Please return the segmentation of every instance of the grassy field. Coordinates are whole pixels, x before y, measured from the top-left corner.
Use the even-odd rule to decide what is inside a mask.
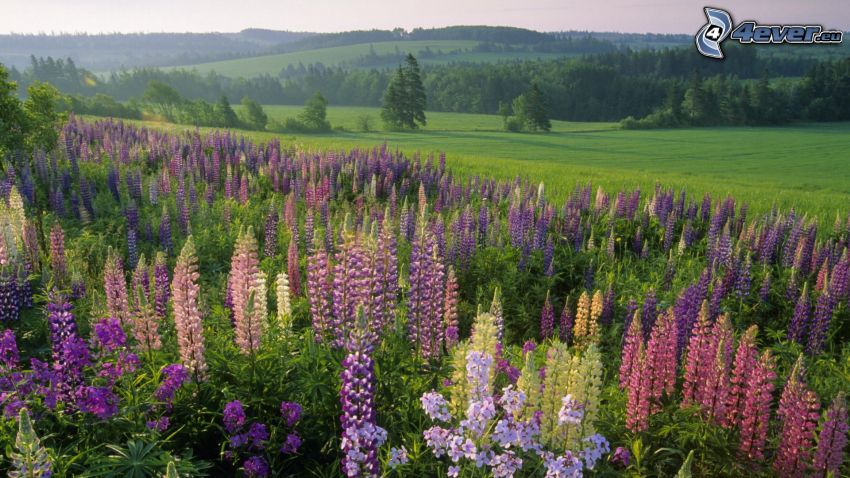
[[[648,191],[657,181],[667,186],[684,187],[692,194],[730,194],[750,204],[751,210],[768,211],[774,204],[786,210],[792,206],[830,225],[839,210],[844,216],[850,208],[850,169],[847,164],[850,147],[850,123],[806,124],[784,127],[748,127],[637,131],[621,130],[613,123],[587,123],[553,122],[553,132],[546,134],[500,132],[501,118],[497,116],[444,113],[428,113],[429,124],[424,130],[415,132],[353,132],[355,117],[368,114],[379,128],[379,110],[375,108],[352,108],[330,107],[328,120],[349,130],[320,135],[294,135],[245,131],[245,135],[261,141],[280,136],[283,142],[311,149],[370,147],[384,143],[408,153],[420,152],[424,155],[445,151],[450,166],[458,173],[487,175],[508,178],[518,175],[545,182],[549,197],[564,198],[576,184],[590,181],[607,189],[639,186]],[[301,107],[268,107],[269,116],[279,118],[296,114]],[[173,130],[192,129],[188,126],[141,121],[146,126]]]
[[[470,51],[480,42],[469,40],[424,40],[422,41],[399,41],[368,43],[271,55],[267,55],[183,66],[169,67],[162,69],[193,69],[203,73],[213,71],[227,77],[241,77],[248,78],[266,74],[274,76],[289,65],[296,67],[301,63],[305,66],[319,62],[327,66],[335,66],[368,55],[372,48],[376,55],[393,54],[397,48],[399,52],[417,54],[428,47],[434,54],[433,58],[420,56],[419,61],[423,64],[439,64],[451,62],[493,62],[513,59],[552,58],[566,56],[562,54],[516,52],[480,52]],[[395,64],[369,65],[370,68],[396,67]]]

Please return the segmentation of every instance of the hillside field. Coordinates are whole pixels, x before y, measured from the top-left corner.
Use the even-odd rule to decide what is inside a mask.
[[[845,165],[850,148],[850,123],[802,124],[785,127],[742,127],[636,131],[619,129],[617,123],[588,123],[553,121],[552,132],[544,134],[501,132],[501,116],[490,115],[428,112],[428,126],[416,132],[382,131],[379,108],[357,107],[328,107],[328,119],[334,127],[344,129],[325,134],[284,134],[269,132],[241,131],[245,136],[259,142],[278,137],[285,143],[313,149],[371,147],[384,143],[408,153],[419,152],[423,155],[445,153],[453,171],[471,175],[494,175],[501,178],[511,178],[518,175],[545,182],[549,197],[564,199],[578,183],[591,182],[608,190],[639,186],[646,191],[659,182],[666,186],[685,187],[693,194],[730,194],[749,203],[752,210],[765,212],[775,205],[786,210],[793,206],[819,218],[824,225],[831,225],[838,210],[846,210],[850,202],[850,170]],[[265,106],[271,120],[298,115],[301,106]],[[193,128],[189,126],[146,121],[145,126],[175,131]],[[376,132],[357,131],[357,117],[368,115]]]
[[[196,70],[202,73],[215,72],[226,77],[236,78],[240,77],[249,78],[264,75],[277,76],[280,71],[290,65],[297,67],[301,62],[305,67],[311,64],[321,63],[327,67],[340,66],[351,60],[356,60],[370,54],[370,47],[378,56],[392,54],[397,50],[403,53],[412,53],[419,56],[419,62],[424,65],[454,62],[475,62],[482,63],[516,59],[556,58],[566,56],[565,54],[529,52],[482,52],[470,51],[481,42],[470,40],[423,40],[421,41],[398,41],[366,43],[270,55],[266,55],[190,65],[162,68],[166,70],[181,69]],[[395,64],[376,64],[368,67],[382,68],[395,67]],[[426,57],[418,53],[429,48],[434,56]]]

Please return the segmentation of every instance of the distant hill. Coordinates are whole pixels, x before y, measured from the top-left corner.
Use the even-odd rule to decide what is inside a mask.
[[[274,51],[282,45],[309,37],[312,33],[248,29],[237,33],[158,33],[136,34],[68,34],[50,35],[12,34],[0,35],[0,62],[21,69],[30,66],[30,55],[38,57],[70,58],[79,65],[93,71],[104,71],[136,67],[187,64],[258,55]]]
[[[263,67],[262,73],[277,76],[288,67],[321,63],[325,66],[340,65],[351,67],[390,67],[398,60],[389,53],[422,51],[424,63],[468,62],[488,62],[506,59],[543,58],[576,54],[608,52],[622,47],[653,48],[687,44],[691,38],[686,35],[596,33],[583,31],[547,32],[504,26],[451,26],[440,28],[348,31],[337,33],[292,32],[263,29],[246,29],[236,33],[189,33],[24,35],[20,34],[0,35],[0,62],[21,69],[31,66],[30,56],[71,59],[78,65],[90,70],[103,72],[140,67],[198,66],[199,70],[209,70],[208,65],[228,76],[229,65],[221,67],[216,63],[231,60],[246,60],[251,64],[267,59],[274,61],[274,67]],[[282,61],[274,55],[332,49],[341,47],[353,47],[349,50],[319,53],[316,59],[293,56],[293,61]],[[379,58],[372,56],[369,45],[374,45],[375,53]],[[461,49],[456,48],[459,42],[465,42]],[[240,76],[252,76],[245,71]],[[233,67],[234,73],[242,63]]]

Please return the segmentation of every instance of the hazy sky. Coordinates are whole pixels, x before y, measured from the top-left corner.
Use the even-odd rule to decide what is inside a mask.
[[[205,32],[210,31],[233,32],[249,27],[299,31],[333,32],[358,29],[431,27],[462,24],[507,25],[549,31],[572,29],[602,31],[682,33],[695,33],[704,23],[702,7],[708,5],[728,9],[735,20],[754,19],[764,23],[823,23],[828,28],[850,30],[850,5],[847,0],[728,0],[724,2],[712,0],[521,0],[251,0],[0,0],[0,33],[103,32]]]

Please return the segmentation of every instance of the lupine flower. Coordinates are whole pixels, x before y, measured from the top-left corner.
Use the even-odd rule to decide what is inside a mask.
[[[330,282],[330,268],[327,253],[322,247],[316,247],[308,258],[307,273],[307,292],[312,320],[313,331],[317,339],[321,339],[324,334],[330,330],[332,315],[331,307],[332,293],[332,286]]]
[[[807,329],[809,325],[811,304],[808,292],[808,285],[805,283],[795,308],[794,314],[789,324],[788,328],[787,339],[802,343]]]
[[[423,223],[412,246],[409,273],[409,279],[410,289],[408,293],[408,334],[410,341],[416,345],[422,357],[428,359],[433,359],[439,357],[444,339],[442,310],[444,285],[443,268],[437,256],[437,247],[434,237]]]
[[[258,305],[267,299],[260,291],[260,279],[259,260],[257,254],[257,247],[252,228],[240,233],[234,251],[231,262],[231,269],[228,282],[232,293],[236,342],[242,353],[250,354],[255,352],[259,349],[264,318],[259,313],[266,308]]]
[[[47,449],[41,443],[39,438],[33,428],[29,413],[26,409],[21,409],[18,415],[18,430],[15,442],[16,451],[10,454],[11,462],[11,467],[8,473],[9,478],[48,478],[52,476],[52,465]]]
[[[822,350],[833,314],[833,301],[829,290],[824,290],[818,298],[813,318],[809,332],[806,350],[809,354],[814,355],[818,353]]]
[[[573,339],[578,344],[585,344],[596,340],[599,332],[598,325],[598,319],[602,311],[602,297],[601,292],[595,291],[592,302],[586,291],[583,291],[577,303],[575,325],[573,331]]]
[[[813,476],[822,478],[828,475],[839,477],[841,467],[845,459],[844,450],[848,441],[848,411],[844,393],[840,392],[835,398],[826,412],[826,417],[821,427],[813,464],[814,472]]]
[[[300,420],[302,412],[302,408],[300,404],[296,402],[287,402],[283,401],[285,402],[281,402],[280,411],[285,424],[290,428],[294,427],[296,423]]]
[[[131,319],[126,285],[123,268],[121,264],[121,260],[110,247],[104,268],[104,288],[107,304],[107,308],[109,315],[119,320],[122,324],[129,324]]]
[[[59,301],[54,302],[52,301],[47,304],[48,320],[48,324],[53,351],[54,360],[58,359],[61,353],[62,347],[65,341],[73,337],[77,337],[77,325],[74,317],[71,311],[71,304],[60,299]]]
[[[612,455],[610,459],[611,463],[620,468],[626,468],[629,466],[631,459],[631,455],[628,449],[623,447],[617,447]]]
[[[268,477],[270,472],[268,464],[264,458],[260,456],[252,456],[244,461],[243,467],[246,477],[251,478],[263,478]],[[247,198],[247,191],[245,195]],[[243,184],[247,184],[244,181]]]
[[[744,333],[739,341],[738,347],[735,356],[730,382],[731,386],[728,401],[726,408],[726,424],[730,426],[735,425],[739,425],[741,412],[745,406],[745,400],[747,392],[748,382],[758,362],[758,352],[755,343],[758,327],[754,324]]]
[[[161,372],[164,377],[164,379],[154,394],[158,401],[165,403],[167,407],[170,407],[176,392],[180,387],[188,381],[189,377],[189,372],[185,367],[179,364],[171,364],[164,367]]]
[[[737,414],[740,440],[739,445],[739,451],[741,455],[751,460],[762,460],[764,456],[763,452],[767,437],[774,384],[776,376],[773,370],[774,362],[769,350],[766,350],[746,378],[746,385],[744,389],[744,395],[740,402],[741,410]]]
[[[547,295],[541,312],[540,327],[541,341],[553,336],[554,331],[554,313],[548,290]]]
[[[168,267],[164,253],[158,252],[155,260],[153,273],[154,283],[154,312],[159,320],[165,319],[167,311],[167,307],[170,297],[170,282],[169,278]]]
[[[66,272],[65,255],[65,247],[64,234],[63,230],[59,224],[55,223],[51,229],[50,234],[50,252],[51,266],[55,281],[61,284],[64,278]]]
[[[10,329],[4,329],[0,335],[0,372],[4,372],[4,374],[16,368],[19,360],[19,354],[14,331]]]
[[[403,446],[400,449],[393,446],[390,450],[390,457],[387,464],[390,468],[395,468],[402,465],[407,464],[409,460],[408,453],[407,449]]]
[[[231,434],[236,433],[245,423],[246,417],[241,402],[237,399],[226,404],[223,411],[223,420],[226,431]]]
[[[671,396],[675,388],[678,361],[677,350],[677,323],[671,310],[657,320],[650,335],[646,348],[646,369],[631,372],[645,374],[649,383],[648,388],[651,409],[653,413],[660,409],[660,401],[663,393]]]
[[[291,304],[289,292],[289,281],[286,272],[282,271],[276,276],[275,287],[276,293],[277,315],[278,319],[283,327],[287,328],[291,320]]]
[[[623,347],[619,372],[619,385],[621,389],[626,389],[631,382],[633,373],[642,373],[637,367],[640,356],[640,351],[643,347],[643,335],[640,321],[633,319],[626,334]]]
[[[458,283],[453,268],[450,267],[447,275],[445,297],[443,312],[443,319],[445,326],[445,339],[446,347],[449,348],[457,344],[459,338],[458,323]]]
[[[371,357],[372,349],[371,340],[365,336],[364,324],[359,324],[349,342],[351,346],[348,354],[342,363],[340,398],[342,409],[340,420],[342,431],[342,440],[341,445],[343,453],[340,470],[348,477],[375,476],[379,475],[379,465],[376,452],[386,439],[386,431],[376,425],[375,410],[375,387],[374,364]]]
[[[494,291],[493,299],[492,299],[489,312],[494,318],[497,331],[497,337],[500,342],[503,338],[504,332],[504,325],[503,308],[501,300],[501,288],[497,286]]]
[[[297,243],[293,237],[290,241],[288,249],[287,264],[287,270],[290,283],[290,290],[291,296],[299,296],[301,292],[301,279],[299,267],[299,259]]]
[[[102,420],[108,419],[115,415],[118,411],[118,398],[109,387],[81,386],[77,391],[77,406],[81,411],[92,414]]]
[[[571,343],[575,319],[574,315],[570,307],[569,296],[565,301],[565,303],[559,321],[559,338],[563,343]]]
[[[189,236],[176,262],[171,288],[172,301],[177,339],[181,361],[197,380],[203,379],[206,374],[207,366],[204,355],[204,343],[202,317],[199,306],[200,292],[198,281],[199,276],[197,260],[193,238]]]
[[[806,386],[805,379],[805,369],[800,356],[794,367],[783,391],[779,404],[777,415],[782,425],[779,442],[773,465],[773,469],[779,476],[788,478],[807,475],[811,461],[811,450],[813,446],[819,413],[819,403],[817,395]]]

